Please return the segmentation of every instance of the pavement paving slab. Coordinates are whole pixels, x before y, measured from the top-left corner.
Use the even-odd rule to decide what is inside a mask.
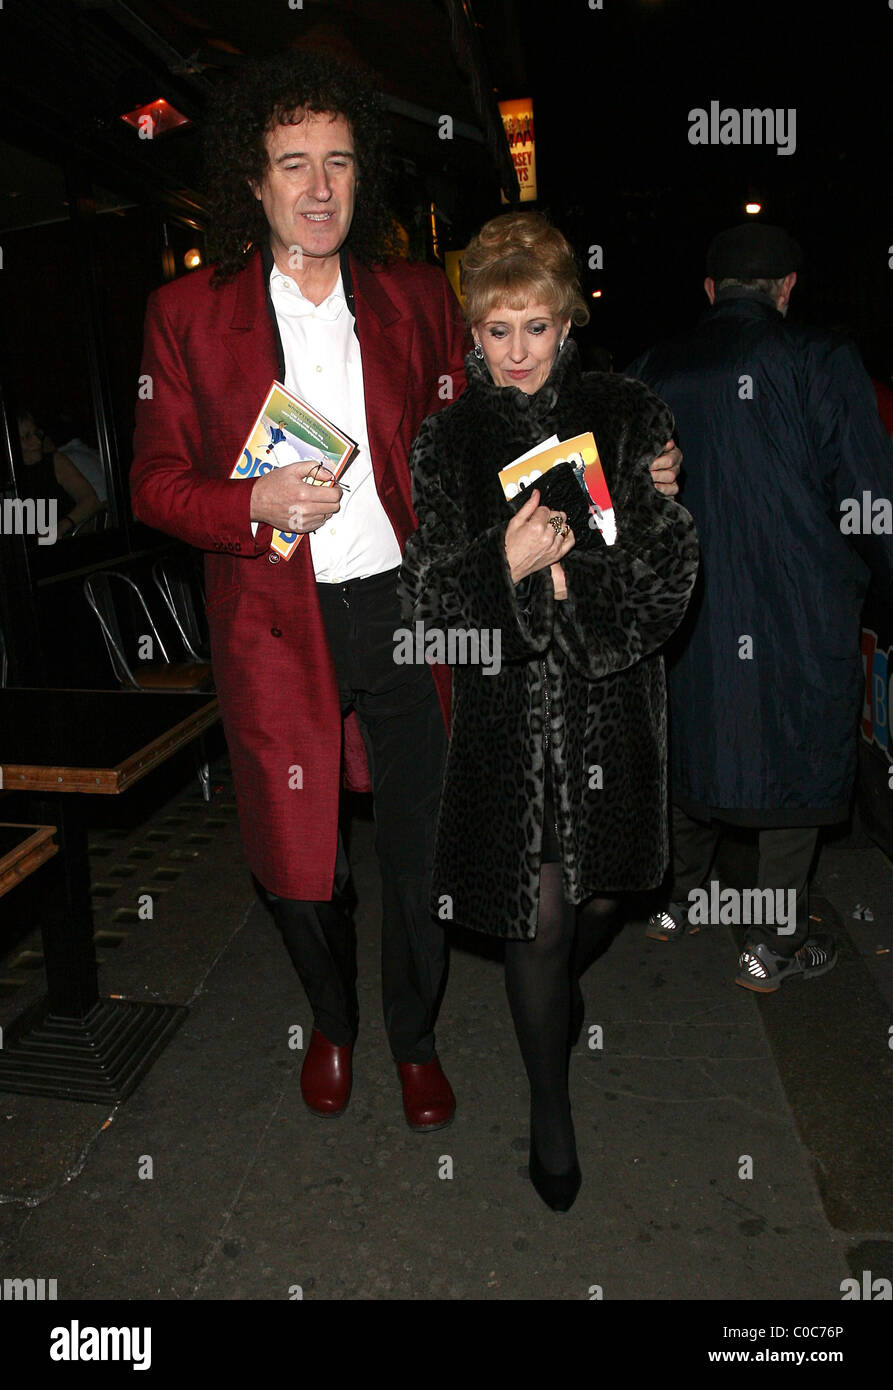
[[[218,769],[219,800],[207,807],[181,792],[117,842],[102,863],[134,862],[140,871],[96,910],[100,931],[117,921],[124,939],[102,953],[102,986],[129,996],[188,1004],[187,1018],[129,1100],[113,1109],[36,1097],[0,1096],[0,1277],[55,1277],[60,1300],[381,1300],[840,1301],[842,1281],[857,1267],[879,1273],[892,1245],[888,1205],[890,1138],[870,1110],[889,1082],[888,1055],[864,1054],[865,1037],[884,1017],[884,994],[850,943],[836,972],[762,1000],[732,984],[738,946],[732,928],[710,928],[674,944],[647,941],[641,921],[629,921],[585,977],[586,1023],[571,1060],[571,1087],[584,1185],[571,1213],[552,1213],[527,1180],[527,1086],[505,996],[499,945],[455,932],[438,1048],[459,1100],[454,1125],[425,1135],[408,1130],[381,1017],[378,971],[380,908],[371,819],[355,817],[351,850],[358,900],[361,1023],[351,1106],[336,1120],[312,1117],[300,1099],[299,1072],[313,1020],[284,948],[242,865],[229,783]],[[846,1118],[836,1121],[803,1058],[807,1053],[825,1067],[833,1054],[845,1078],[833,1093]],[[131,917],[139,887],[164,884],[151,922]],[[0,1023],[7,1023],[40,987],[33,978],[0,1004]],[[149,838],[187,826],[196,854],[171,858],[181,841]],[[151,859],[128,859],[134,847],[152,850]],[[176,879],[155,878],[157,868],[178,869]]]

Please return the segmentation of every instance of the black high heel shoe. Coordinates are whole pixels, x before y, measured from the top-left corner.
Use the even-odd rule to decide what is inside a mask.
[[[576,1159],[571,1169],[561,1174],[550,1173],[543,1166],[536,1149],[535,1136],[531,1130],[529,1165],[529,1174],[530,1180],[541,1199],[554,1211],[567,1212],[572,1206],[579,1192],[582,1180],[581,1170]]]

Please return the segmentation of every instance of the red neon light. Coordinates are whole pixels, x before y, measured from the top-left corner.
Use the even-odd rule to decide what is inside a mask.
[[[145,138],[154,138],[191,122],[162,97],[122,115],[121,119],[140,133]]]

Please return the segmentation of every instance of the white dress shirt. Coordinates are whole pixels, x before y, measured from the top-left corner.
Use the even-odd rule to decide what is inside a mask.
[[[355,320],[347,305],[341,275],[329,296],[317,306],[303,296],[294,280],[274,266],[270,276],[271,296],[282,342],[285,361],[285,386],[321,413],[358,443],[359,451],[343,476],[346,485],[337,514],[300,544],[310,543],[316,579],[321,582],[340,583],[389,571],[400,565],[402,558],[399,543],[377,492],[368,438],[360,345],[354,330]]]

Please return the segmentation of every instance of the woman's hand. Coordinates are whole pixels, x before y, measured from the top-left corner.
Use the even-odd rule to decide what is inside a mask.
[[[572,530],[564,537],[548,522],[550,517],[558,515],[566,526],[566,515],[562,512],[553,512],[539,504],[540,494],[538,489],[534,489],[529,498],[509,522],[505,534],[505,549],[513,583],[518,584],[523,577],[559,562],[574,546],[575,540]]]

